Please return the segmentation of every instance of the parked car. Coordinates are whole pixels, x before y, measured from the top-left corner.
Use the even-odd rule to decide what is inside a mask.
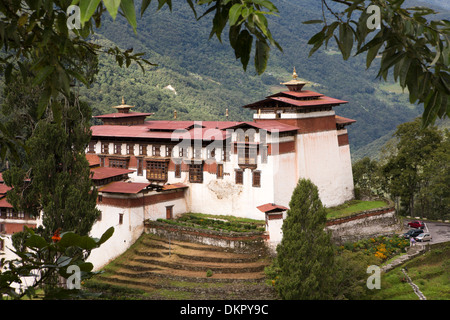
[[[424,233],[425,232],[421,229],[410,229],[410,230],[402,235],[403,238],[409,239],[411,237],[415,238],[416,237],[420,234]]]
[[[408,223],[408,227],[409,226],[412,228],[418,228],[422,229],[426,226],[425,225],[422,221],[416,220],[417,221],[412,221]]]
[[[415,240],[420,242],[427,241],[431,241],[432,239],[432,237],[430,233],[423,233],[419,234],[419,235],[415,237]]]

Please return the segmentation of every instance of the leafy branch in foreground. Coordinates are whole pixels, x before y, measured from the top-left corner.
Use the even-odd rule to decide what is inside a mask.
[[[23,242],[19,249],[12,250],[19,258],[7,261],[3,258],[0,262],[4,269],[0,271],[0,299],[5,295],[13,299],[20,299],[25,296],[32,298],[36,295],[36,288],[44,288],[44,298],[66,298],[83,297],[83,293],[78,285],[83,281],[90,278],[100,272],[93,272],[93,264],[86,261],[91,251],[99,247],[113,235],[114,227],[109,228],[99,239],[81,235],[71,232],[60,233],[57,229],[52,238],[48,240],[29,228],[25,227],[23,233]],[[32,284],[22,287],[25,277],[33,279]],[[60,278],[65,279],[61,284]],[[77,269],[79,274],[74,273]],[[14,288],[20,286],[18,290]]]
[[[307,42],[312,46],[310,56],[323,45],[327,46],[330,39],[334,38],[343,57],[346,61],[352,54],[358,55],[366,52],[366,67],[370,67],[377,57],[381,57],[377,77],[387,80],[391,71],[394,79],[402,88],[408,90],[410,103],[423,103],[424,107],[422,118],[424,127],[430,125],[438,118],[450,117],[450,71],[449,67],[450,53],[450,20],[432,20],[431,15],[439,13],[432,9],[424,7],[416,7],[406,8],[402,7],[404,0],[321,0],[323,8],[323,19],[306,21],[304,23],[321,23],[324,27]],[[340,3],[340,9],[331,8],[328,2]],[[326,13],[332,13],[333,21],[326,20]],[[379,17],[379,29],[372,25]]]

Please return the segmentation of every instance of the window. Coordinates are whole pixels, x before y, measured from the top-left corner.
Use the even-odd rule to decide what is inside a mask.
[[[142,176],[143,174],[143,159],[141,158],[137,158],[137,174],[138,176]]]
[[[147,145],[143,144],[140,144],[139,147],[139,155],[145,155],[146,157],[147,153]]]
[[[238,164],[249,165],[256,165],[257,161],[256,162],[257,154],[257,149],[253,146],[248,146],[238,145]]]
[[[261,185],[261,172],[259,171],[254,170],[252,173],[252,186],[255,187],[260,187]]]
[[[100,159],[100,166],[103,167],[105,166],[105,158],[103,157],[99,157]]]
[[[181,163],[175,163],[175,176],[176,178],[180,178],[181,176]]]
[[[223,178],[223,164],[218,164],[217,167],[217,178],[221,178],[219,179]]]
[[[155,156],[160,156],[160,151],[161,147],[158,145],[153,145],[152,148],[152,155]]]
[[[102,202],[102,196],[100,193],[98,196],[98,202]]]
[[[166,146],[165,149],[165,156],[168,157],[172,157],[173,146]]]
[[[104,154],[109,154],[109,143],[102,143],[101,146],[101,153]]]
[[[118,154],[120,155],[122,151],[121,150],[122,144],[120,143],[114,143],[114,154]]]
[[[90,141],[89,144],[88,149],[88,153],[95,153],[96,141]]]
[[[119,225],[123,224],[123,213],[119,213]]]
[[[18,211],[17,216],[19,219],[24,219],[25,217],[25,213],[22,211]]]
[[[200,148],[194,148],[194,158],[199,159],[201,159],[202,155],[202,149]]]
[[[13,212],[12,208],[6,208],[6,218],[13,218]]]
[[[235,183],[238,184],[243,184],[243,170],[239,170],[241,169],[235,171]]]
[[[116,168],[122,168],[127,169],[128,167],[128,165],[127,160],[119,159],[109,159],[109,167]]]
[[[179,157],[188,157],[188,147],[185,147],[179,146]]]
[[[163,181],[167,181],[168,166],[166,161],[148,161],[147,164],[147,179],[150,180]]]
[[[129,143],[128,145],[127,143],[127,154],[130,155],[134,155],[134,144]]]
[[[193,183],[202,183],[203,181],[203,165],[201,164],[190,164],[189,167],[189,181]]]
[[[216,152],[215,148],[214,148],[207,150],[207,155],[209,159],[214,159],[215,157]]]

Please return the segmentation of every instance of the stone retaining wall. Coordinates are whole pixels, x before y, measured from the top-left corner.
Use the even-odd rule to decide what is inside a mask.
[[[369,210],[346,217],[327,221],[326,229],[332,231],[332,239],[335,243],[340,244],[347,242],[354,242],[362,239],[379,236],[380,235],[391,235],[396,233],[401,227],[397,218],[395,208],[392,204],[385,207]]]
[[[222,232],[214,230],[200,229],[184,226],[169,224],[162,222],[147,220],[144,224],[144,232],[154,234],[175,240],[184,241],[188,241],[225,248],[230,248],[235,250],[238,252],[259,252],[264,253],[266,250],[265,243],[266,235],[261,232]]]

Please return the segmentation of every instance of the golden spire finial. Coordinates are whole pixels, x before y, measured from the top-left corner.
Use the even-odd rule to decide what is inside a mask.
[[[295,67],[294,67],[293,71],[293,75],[292,75],[294,80],[297,79],[298,75],[297,75]]]
[[[122,96],[122,105],[126,104],[125,103],[124,100],[124,96]]]

